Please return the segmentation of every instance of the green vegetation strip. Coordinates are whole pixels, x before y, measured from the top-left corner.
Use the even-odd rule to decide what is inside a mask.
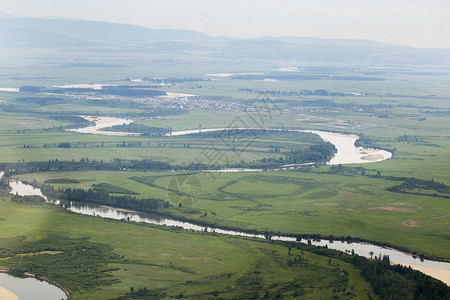
[[[333,295],[359,299],[375,293],[351,264],[336,259],[329,263],[327,257],[277,244],[224,236],[218,236],[167,229],[70,214],[52,206],[21,204],[2,198],[0,202],[1,232],[0,268],[11,269],[20,272],[26,271],[48,277],[68,288],[74,299],[134,299],[179,297],[206,298],[217,296],[224,298],[279,297],[297,297],[329,298]]]

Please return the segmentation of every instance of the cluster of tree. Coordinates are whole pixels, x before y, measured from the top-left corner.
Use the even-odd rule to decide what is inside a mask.
[[[366,76],[340,76],[320,75],[298,74],[274,74],[266,75],[246,74],[246,75],[243,74],[239,75],[235,75],[231,77],[232,79],[245,80],[263,80],[269,78],[279,80],[339,80],[360,81],[384,81],[385,78]]]
[[[360,271],[361,275],[370,283],[375,293],[382,299],[450,299],[450,288],[445,283],[410,268],[399,265],[391,265],[388,256],[377,257],[370,259],[354,254],[350,255],[339,251],[329,249],[325,247],[317,247],[301,244],[294,244],[290,243],[289,246],[303,249],[332,258],[335,258],[355,265]]]
[[[413,142],[424,142],[424,138],[423,137],[407,135],[407,133],[396,138],[397,141],[400,142],[408,142],[406,143]]]
[[[19,112],[32,114],[44,118],[49,118],[67,121],[75,122],[80,125],[83,122],[89,123],[90,122],[76,116],[85,114],[85,111],[74,112],[70,113],[50,112],[43,112],[27,104],[33,103],[40,105],[47,105],[61,103],[75,103],[79,105],[92,106],[101,106],[119,108],[132,108],[142,110],[138,112],[126,112],[114,114],[108,114],[108,116],[120,117],[137,118],[153,117],[160,116],[179,115],[186,113],[186,109],[181,108],[179,104],[175,103],[170,103],[163,106],[149,106],[145,103],[131,101],[115,100],[84,100],[56,97],[42,97],[38,96],[32,97],[24,97],[18,98],[15,103],[8,102],[6,103],[0,103],[1,109],[6,112]],[[74,125],[68,125],[70,126],[56,128],[60,130],[74,127]],[[98,111],[93,111],[93,114],[101,116],[102,114]],[[78,118],[82,119],[83,121],[76,120]],[[55,128],[50,128],[49,129],[55,130]]]
[[[139,193],[117,186],[112,185],[107,183],[101,183],[99,184],[93,184],[93,189],[97,192],[102,192],[118,194],[139,195]]]
[[[116,143],[116,146],[119,147],[140,147],[142,146],[142,142],[139,141],[137,142],[132,141],[128,142],[124,141],[121,143]],[[103,143],[102,146],[103,148]]]
[[[357,147],[368,147],[373,146],[373,141],[369,138],[364,135],[365,134],[360,133],[359,136],[358,140],[356,140],[355,145]]]
[[[59,104],[67,102],[65,98],[61,97],[40,97],[36,96],[38,97],[20,97],[15,100],[20,103],[31,104],[36,104],[41,106],[48,105]]]
[[[110,127],[109,127],[102,130],[109,131],[122,132],[139,133],[141,136],[160,137],[164,136],[172,131],[172,128],[152,127],[137,123],[129,123],[131,124],[122,125],[118,125]]]
[[[234,168],[276,168],[286,164],[297,164],[313,162],[320,163],[329,161],[337,150],[332,143],[320,141],[303,149],[293,149],[289,151],[281,152],[279,148],[271,149],[273,153],[280,153],[280,158],[263,158],[259,160],[251,162],[242,161],[234,164],[217,165],[213,165],[202,163],[191,163],[187,165],[172,165],[169,163],[149,159],[137,160],[131,160],[115,158],[110,162],[105,162],[87,158],[82,158],[79,160],[72,159],[72,161],[61,161],[57,159],[47,161],[29,162],[5,163],[0,164],[0,169],[10,170],[6,175],[10,173],[20,174],[38,172],[65,171],[111,170],[110,171],[124,170],[151,171],[188,170],[196,170],[220,168],[224,166]],[[124,142],[117,145],[127,147],[130,146],[141,146],[140,142]],[[70,142],[63,142],[57,145],[61,148],[69,148],[73,146]],[[261,131],[265,134],[273,134],[273,131]],[[244,135],[249,134],[254,135],[249,131],[243,131]],[[238,147],[233,147],[233,151],[239,151]],[[184,147],[190,147],[190,144],[184,144]],[[208,135],[214,133],[204,133]],[[306,136],[307,140],[310,137]]]
[[[130,287],[130,292],[123,296],[114,299],[118,300],[139,299],[159,299],[166,298],[167,296],[163,289],[149,289],[146,287],[142,288],[138,288]],[[183,298],[185,296],[181,293],[175,296],[176,299]]]
[[[283,165],[296,164],[309,163],[313,162],[319,164],[324,163],[332,158],[334,154],[337,151],[333,144],[326,142],[321,142],[318,144],[311,145],[304,149],[297,149],[281,153],[281,156],[277,158],[264,158],[251,162],[246,162],[242,161],[238,163],[234,164],[228,164],[227,167],[234,168],[251,168],[266,169],[277,168]],[[187,166],[191,168],[191,165]],[[199,167],[198,165],[195,167]]]
[[[60,148],[71,148],[71,143],[67,142],[61,142],[63,143],[59,143],[57,147]]]
[[[443,147],[440,145],[431,143],[423,138],[422,136],[413,135],[403,134],[405,135],[401,135],[395,139],[397,142],[401,142],[409,144],[410,143],[414,143],[420,145],[424,145],[432,147]],[[422,119],[418,119],[419,121]]]
[[[341,164],[337,164],[339,165],[331,165],[327,173],[329,174],[333,174],[352,175],[368,175],[370,174],[366,174],[366,169],[365,169],[362,167],[345,167]]]
[[[446,116],[450,116],[450,110],[445,110],[429,111],[428,110],[422,113],[430,114],[439,115]]]
[[[358,133],[359,137],[355,142],[355,146],[358,147],[370,147],[374,148],[375,147],[379,149],[383,149],[390,152],[395,153],[396,149],[395,148],[391,149],[386,148],[376,143],[380,142],[382,143],[385,142],[391,142],[391,140],[392,139],[379,137],[375,138],[372,137],[370,138],[366,136],[362,133]]]
[[[176,78],[178,77],[159,78],[155,78],[145,77],[141,79],[144,81],[146,81],[158,83],[164,83],[168,84],[173,83],[190,82],[209,81],[212,79],[202,78],[188,77]]]
[[[254,138],[261,137],[268,139],[271,137],[275,137],[277,140],[284,139],[287,141],[292,141],[308,143],[318,143],[322,141],[322,139],[316,135],[311,133],[294,131],[285,130],[263,129],[256,129],[246,128],[242,129],[234,128],[231,128],[222,130],[205,132],[195,133],[185,136],[185,138],[201,136],[200,137],[204,138],[209,138],[220,139],[225,142],[231,145],[235,140],[237,144],[239,140],[246,140],[253,141]]]
[[[386,179],[394,181],[403,181],[402,184],[386,188],[389,191],[401,193],[416,194],[432,196],[437,196],[446,198],[450,198],[450,186],[445,185],[444,183],[440,183],[433,180],[426,180],[414,178],[403,177],[383,176],[383,179]]]
[[[139,112],[127,112],[116,114],[107,114],[111,116],[127,118],[135,118],[180,115],[186,113],[186,110],[178,107],[156,106],[148,107],[143,104],[130,101],[108,100],[88,100],[79,102],[79,104],[94,105],[100,105],[110,107],[117,107],[143,109]],[[84,127],[92,125],[95,125],[95,122],[89,121],[77,115],[78,114],[83,115],[83,112],[62,113],[58,112],[43,112],[30,110],[20,106],[8,106],[10,109],[2,107],[3,110],[11,112],[24,112],[29,113],[36,117],[74,123],[73,125],[54,127],[44,129],[44,131],[55,130],[60,130]],[[145,130],[153,131],[157,127],[150,127],[150,129],[146,128]],[[92,112],[96,115],[103,115],[98,112]],[[42,99],[38,97],[32,99]]]
[[[32,93],[53,93],[57,94],[74,93],[91,93],[109,95],[113,95],[133,97],[152,97],[166,95],[166,92],[155,90],[150,89],[146,86],[141,86],[141,88],[137,88],[131,85],[122,85],[120,86],[104,86],[100,89],[84,88],[50,88],[34,86],[23,86],[19,88],[19,92]]]
[[[399,105],[395,106],[384,103],[370,104],[362,104],[354,102],[350,103],[338,103],[332,100],[326,99],[318,99],[301,101],[294,99],[271,99],[270,101],[273,103],[282,103],[286,105],[292,107],[317,107],[331,109],[342,109],[351,110],[357,112],[362,111],[376,113],[377,109],[388,109],[401,106]],[[264,99],[259,99],[255,102],[263,102],[267,101]],[[254,102],[254,100],[250,100],[246,103]]]
[[[161,199],[145,198],[147,199],[138,199],[134,196],[113,196],[103,189],[96,190],[92,189],[85,190],[81,189],[66,189],[57,191],[57,197],[62,200],[77,202],[89,202],[121,208],[136,210],[146,212],[150,212],[167,208],[169,207],[169,203]]]
[[[358,96],[367,95],[365,94],[353,93],[333,92],[322,89],[310,90],[298,90],[290,91],[272,90],[268,89],[264,90],[260,90],[248,88],[241,88],[238,90],[242,91],[254,93],[261,93],[268,94],[274,96],[332,96],[336,97],[353,96]]]
[[[325,162],[331,159],[337,151],[334,145],[328,142],[323,142],[314,145],[310,145],[307,149],[293,150],[286,155],[285,162],[289,164],[296,164],[308,162]]]
[[[80,183],[80,181],[76,179],[60,178],[57,178],[53,179],[49,179],[44,182],[44,183],[51,184],[75,184]]]
[[[3,242],[0,251],[0,259],[5,262],[2,265],[9,269],[10,273],[23,276],[24,273],[28,273],[35,274],[37,278],[51,278],[57,280],[58,284],[48,279],[46,280],[56,285],[62,284],[66,288],[73,291],[87,290],[96,289],[100,286],[108,286],[120,281],[113,277],[111,272],[119,269],[116,267],[107,266],[110,263],[119,263],[123,261],[110,245],[106,244],[91,242],[88,238],[72,238],[56,234],[49,233],[46,237],[36,241],[30,241],[26,240],[22,237],[13,238],[8,242]],[[54,251],[54,255],[22,255],[22,253],[40,253],[45,251]]]
[[[82,104],[90,106],[99,106],[117,108],[127,108],[140,109],[144,109],[148,107],[146,104],[138,102],[130,101],[126,101],[114,99],[88,99],[86,100],[82,100],[77,102],[78,104]],[[98,115],[98,113],[95,114]]]
[[[20,92],[25,93],[38,93],[40,92],[42,87],[36,86],[21,86],[19,89]]]
[[[32,115],[33,117],[43,119],[48,119],[66,122],[74,123],[74,125],[70,125],[57,127],[51,127],[43,130],[45,131],[52,130],[58,130],[83,127],[91,125],[95,125],[95,122],[89,121],[81,117],[76,115],[76,113],[71,113],[51,112],[31,111],[29,110],[25,111],[20,109],[17,111],[26,112]],[[26,131],[31,131],[31,129],[27,129]]]
[[[164,170],[171,170],[172,166],[168,163],[149,159],[145,159],[141,160],[130,160],[125,162],[125,165],[127,165],[127,168],[138,170],[155,170],[159,171]]]
[[[386,188],[386,190],[393,192],[402,193],[423,195],[450,198],[450,186],[443,183],[437,182],[433,179],[429,180],[419,179],[411,177],[382,176],[381,171],[367,169],[360,167],[351,167],[340,165],[331,165],[327,173],[331,174],[354,175],[359,175],[378,178],[381,178],[392,181],[402,181],[401,184]]]
[[[118,114],[109,114],[109,116],[112,116],[128,118],[138,118],[159,117],[164,116],[179,115],[183,114],[187,112],[187,110],[181,108],[177,105],[175,105],[171,107],[152,107],[151,109],[145,108],[145,110],[140,112],[126,112]]]
[[[73,160],[71,161],[64,161],[56,159],[47,161],[18,163],[0,163],[0,169],[7,170],[5,175],[7,176],[11,173],[18,174],[40,172],[63,171],[78,171],[101,170],[117,171],[124,170],[157,171],[169,171],[176,167],[172,167],[169,163],[151,160],[150,159],[138,160],[115,159],[111,162],[105,164],[103,161],[91,160],[88,158],[82,158],[78,161]]]
[[[113,95],[129,97],[149,97],[162,96],[166,95],[166,92],[158,90],[146,89],[136,89],[131,86],[104,86],[99,92],[100,94]]]
[[[32,97],[20,97],[16,99],[16,103],[25,104],[34,104],[42,106],[49,105],[65,103],[74,103],[79,105],[94,106],[100,106],[118,108],[130,108],[147,110],[150,107],[145,103],[130,101],[126,101],[114,99],[110,99],[106,100],[102,99],[75,99],[64,97],[52,97],[36,95]],[[141,96],[144,97],[151,97],[149,96]],[[98,115],[98,112],[95,113]],[[154,109],[154,107],[151,108]]]
[[[12,201],[20,203],[25,203],[36,204],[41,205],[46,204],[46,200],[42,197],[33,195],[34,196],[23,196],[13,195],[11,199]]]
[[[7,179],[3,177],[1,178],[0,179],[0,190],[7,190],[11,187],[9,185],[8,179]]]
[[[89,121],[82,117],[69,113],[46,113],[41,116],[44,118],[46,118],[60,121],[64,121],[68,122],[75,123],[77,127],[82,126],[95,125],[95,122]]]
[[[269,150],[270,153],[280,153],[280,157],[276,158],[263,158],[259,160],[251,162],[242,162],[232,165],[227,165],[228,167],[249,168],[275,168],[285,164],[298,164],[310,162],[322,163],[330,160],[337,151],[334,145],[328,142],[324,142],[312,134],[287,131],[280,131],[261,129],[229,129],[225,130],[206,132],[190,135],[193,137],[199,135],[204,138],[211,138],[218,139],[234,151],[239,151],[239,146],[244,141],[244,145],[249,145],[256,137],[269,137],[272,135],[276,135],[278,139],[284,136],[293,140],[299,140],[305,142],[310,142],[314,144],[302,149],[292,149],[289,151],[281,152],[279,148],[274,147]]]
[[[440,281],[422,273],[400,265],[390,265],[389,258],[385,256],[380,259],[371,260],[355,255],[351,262],[361,270],[361,274],[371,285],[375,293],[383,299],[406,299],[410,298],[419,299],[449,299],[450,295],[450,288],[445,284]]]
[[[71,202],[87,202],[111,206],[119,208],[123,208],[146,212],[150,212],[167,208],[169,207],[169,203],[161,199],[150,198],[140,199],[136,198],[136,196],[128,196],[137,194],[132,191],[107,184],[103,184],[95,185],[94,187],[87,190],[81,189],[55,189],[52,185],[42,184],[39,185],[34,181],[33,185],[38,185],[43,194],[51,199],[56,199]],[[119,196],[111,195],[111,193],[129,194]]]
[[[21,86],[19,89],[20,92],[27,93],[54,93],[58,94],[73,93],[85,93],[99,91],[91,88],[61,88],[55,87],[49,88],[41,86]]]
[[[410,98],[429,99],[450,99],[447,97],[435,97],[437,96],[433,94],[425,95],[409,95],[401,94],[387,93],[383,96],[387,97],[406,98]],[[434,108],[436,107],[428,106],[423,107],[426,108]]]

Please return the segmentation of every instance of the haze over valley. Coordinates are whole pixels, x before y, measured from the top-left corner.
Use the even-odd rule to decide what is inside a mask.
[[[352,1],[343,1],[339,10],[332,1],[292,1],[284,7],[276,1],[265,0],[258,4],[205,4],[200,0],[181,4],[139,1],[80,1],[80,9],[70,4],[18,1],[0,5],[0,63],[0,299],[282,299],[448,299],[450,295],[449,190],[450,108],[450,52],[444,37],[446,3],[435,0],[425,9],[422,4],[399,1],[397,13],[387,1],[363,1],[373,12]],[[430,23],[419,31],[417,26],[431,15]]]

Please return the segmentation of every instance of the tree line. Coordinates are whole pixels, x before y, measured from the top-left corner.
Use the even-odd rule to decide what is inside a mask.
[[[382,299],[419,299],[423,300],[434,299],[450,299],[450,287],[444,283],[432,277],[426,275],[409,267],[405,267],[400,265],[390,265],[389,256],[377,257],[373,259],[368,259],[353,253],[351,255],[324,247],[318,247],[296,243],[289,243],[288,246],[307,250],[330,258],[335,258],[354,265],[359,269],[363,278],[369,282],[373,289],[375,294]],[[368,294],[370,300],[372,296]]]
[[[110,192],[106,189],[100,188],[102,189],[91,188],[87,190],[81,189],[56,189],[50,185],[43,184],[39,186],[44,195],[50,198],[71,202],[86,202],[93,203],[121,208],[130,209],[145,212],[152,212],[163,209],[168,208],[170,203],[161,199],[151,198],[138,199],[134,196],[125,195],[121,196],[110,195]]]

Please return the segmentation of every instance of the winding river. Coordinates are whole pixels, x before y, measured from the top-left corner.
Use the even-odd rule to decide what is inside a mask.
[[[386,150],[369,148],[356,147],[354,143],[358,140],[359,136],[355,134],[346,134],[316,130],[277,129],[267,129],[265,130],[278,131],[305,132],[319,135],[324,141],[332,143],[336,147],[337,152],[327,164],[332,165],[359,163],[366,163],[382,161],[392,157],[392,153]],[[174,131],[167,136],[178,136],[208,132],[227,130],[231,128],[207,128],[205,129],[197,129]],[[258,130],[258,128],[232,128],[233,130],[237,129]]]
[[[318,135],[325,141],[332,143],[336,147],[337,152],[328,164],[332,165],[358,163],[365,163],[382,161],[392,157],[392,153],[387,150],[358,147],[354,146],[359,136],[355,134],[346,134],[316,130],[307,130],[283,129],[285,131],[314,133]],[[96,123],[95,125],[86,127],[68,130],[73,132],[94,134],[116,136],[120,136],[141,135],[138,133],[115,132],[109,131],[103,131],[102,129],[116,125],[130,124],[134,121],[130,119],[123,119],[111,117],[104,117],[82,116],[85,119]],[[174,131],[165,136],[178,136],[201,133],[226,130],[230,130],[230,128],[206,128],[204,129],[194,129]],[[237,129],[257,130],[259,128],[232,128]],[[267,129],[265,130],[282,131],[282,129]]]
[[[72,129],[66,129],[69,131],[81,133],[86,133],[102,135],[115,136],[139,136],[139,133],[118,132],[110,131],[103,131],[102,129],[118,125],[124,125],[132,123],[135,120],[128,119],[124,119],[112,117],[104,117],[84,116],[80,116],[89,121],[94,121],[96,125],[84,127]]]
[[[244,232],[225,229],[217,227],[202,226],[194,223],[181,221],[156,214],[152,214],[116,208],[89,203],[78,203],[72,202],[65,208],[69,211],[80,214],[112,219],[132,221],[164,226],[179,227],[188,230],[214,232],[214,233],[263,239],[265,239],[264,235],[260,234],[252,234]],[[329,248],[349,253],[353,250],[357,254],[369,258],[371,252],[375,256],[389,255],[390,260],[392,263],[410,266],[414,269],[421,271],[450,285],[450,263],[427,260],[423,260],[410,254],[393,249],[379,246],[368,243],[349,243],[342,241],[331,241],[323,239],[318,239],[314,240],[310,240],[311,244],[317,246],[326,246]],[[12,180],[10,183],[12,194],[23,195],[42,195],[41,191],[33,187],[18,180]],[[292,242],[308,243],[308,239],[302,239],[298,241],[295,237],[276,235],[271,237],[272,240],[278,240]]]
[[[332,241],[321,239],[308,241],[304,239],[297,241],[295,237],[285,236],[271,236],[272,240],[307,243],[318,246],[327,246],[328,248],[350,253],[353,249],[356,254],[370,258],[372,254],[378,256],[388,255],[392,263],[405,265],[421,271],[450,285],[450,263],[427,260],[422,260],[409,254],[393,249],[382,247],[368,243],[349,243],[341,241]],[[155,214],[144,213],[88,203],[76,203],[72,202],[65,209],[75,213],[119,220],[125,220],[150,224],[181,227],[188,230],[214,232],[214,233],[264,239],[263,234],[253,234],[214,227],[207,227],[192,223],[181,221]],[[290,130],[300,132],[308,132],[318,134],[322,139],[335,145],[338,153],[327,163],[332,165],[339,164],[364,163],[381,161],[393,157],[391,152],[379,149],[371,149],[354,146],[358,136],[353,134],[345,134],[314,130]],[[45,198],[40,190],[14,179],[10,184],[12,194],[23,195],[37,195]],[[209,128],[177,131],[173,131],[169,136],[176,136],[215,131],[226,130],[228,128]],[[117,119],[114,125],[126,124],[130,120]],[[106,132],[95,129],[96,134],[114,135],[114,132]],[[90,130],[72,130],[82,133],[95,133]],[[242,170],[228,170],[231,172],[254,171],[256,170]],[[101,124],[102,128],[108,127]]]

